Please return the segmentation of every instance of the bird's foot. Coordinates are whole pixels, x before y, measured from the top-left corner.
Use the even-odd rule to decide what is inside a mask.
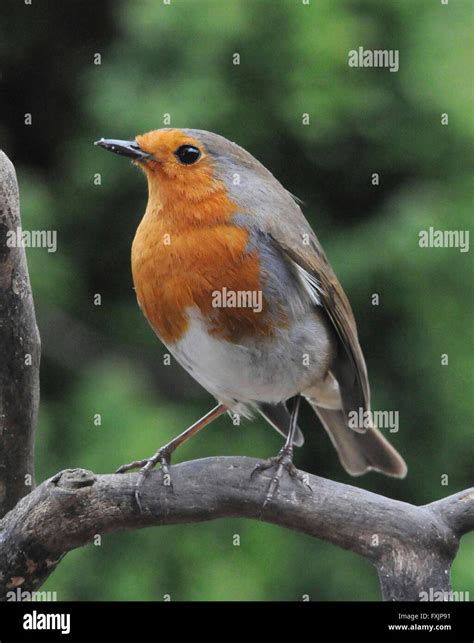
[[[285,445],[280,451],[278,455],[256,465],[251,474],[251,478],[257,473],[275,467],[275,472],[271,479],[262,508],[262,514],[272,500],[280,485],[280,481],[285,469],[290,477],[299,481],[305,485],[311,492],[312,490],[305,476],[297,470],[293,463],[293,447]]]
[[[123,465],[117,469],[116,473],[125,473],[134,469],[139,469],[137,481],[135,485],[135,490],[134,494],[135,500],[141,512],[142,509],[141,498],[141,488],[146,478],[152,469],[159,463],[161,468],[164,486],[172,487],[172,482],[169,470],[171,459],[171,451],[164,446],[156,452],[152,457],[141,460],[137,460],[127,464]]]

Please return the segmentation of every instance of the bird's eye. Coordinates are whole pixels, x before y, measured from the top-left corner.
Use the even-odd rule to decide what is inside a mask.
[[[201,154],[200,150],[196,147],[191,145],[182,145],[175,151],[175,155],[182,164],[189,165],[194,163],[200,158]]]

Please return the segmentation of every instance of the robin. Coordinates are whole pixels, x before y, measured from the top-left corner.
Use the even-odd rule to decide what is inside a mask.
[[[263,507],[271,501],[285,469],[294,476],[293,447],[303,445],[303,436],[297,422],[301,396],[311,405],[330,437],[344,468],[354,477],[373,470],[402,479],[408,470],[402,458],[371,422],[369,381],[351,306],[313,230],[305,218],[297,201],[259,161],[238,145],[217,134],[202,130],[165,128],[149,132],[130,140],[101,139],[95,144],[130,159],[144,171],[148,182],[148,204],[132,245],[132,274],[139,304],[150,325],[173,356],[218,402],[217,406],[149,458],[121,466],[119,472],[140,468],[135,498],[147,473],[159,462],[168,479],[171,456],[176,448],[226,411],[250,419],[257,412],[287,439],[276,457],[258,466],[258,470],[275,467]]]

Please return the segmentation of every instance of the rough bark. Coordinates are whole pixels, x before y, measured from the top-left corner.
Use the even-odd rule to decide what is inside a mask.
[[[30,492],[34,484],[34,441],[39,399],[39,377],[40,345],[24,247],[12,247],[8,233],[21,227],[18,189],[15,172],[12,164],[4,153],[0,151],[0,517],[16,504],[21,497]]]

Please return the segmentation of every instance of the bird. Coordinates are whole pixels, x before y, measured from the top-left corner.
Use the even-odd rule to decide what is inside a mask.
[[[148,473],[158,464],[171,485],[170,462],[175,449],[225,412],[250,420],[259,414],[286,439],[277,456],[257,464],[256,471],[274,468],[262,507],[269,505],[278,489],[284,472],[299,477],[293,464],[294,447],[301,447],[305,439],[297,420],[302,399],[311,406],[331,440],[346,471],[354,477],[372,470],[401,479],[407,474],[406,462],[372,422],[368,375],[352,309],[316,235],[302,212],[301,203],[253,155],[237,144],[214,132],[184,128],[159,128],[126,140],[100,138],[95,144],[111,152],[127,157],[145,173],[148,185],[148,203],[132,243],[131,262],[134,287],[141,310],[159,339],[182,367],[215,398],[218,405],[151,456],[119,467],[120,474],[139,468],[135,494],[140,505],[140,489]],[[369,418],[361,424],[353,418]]]

